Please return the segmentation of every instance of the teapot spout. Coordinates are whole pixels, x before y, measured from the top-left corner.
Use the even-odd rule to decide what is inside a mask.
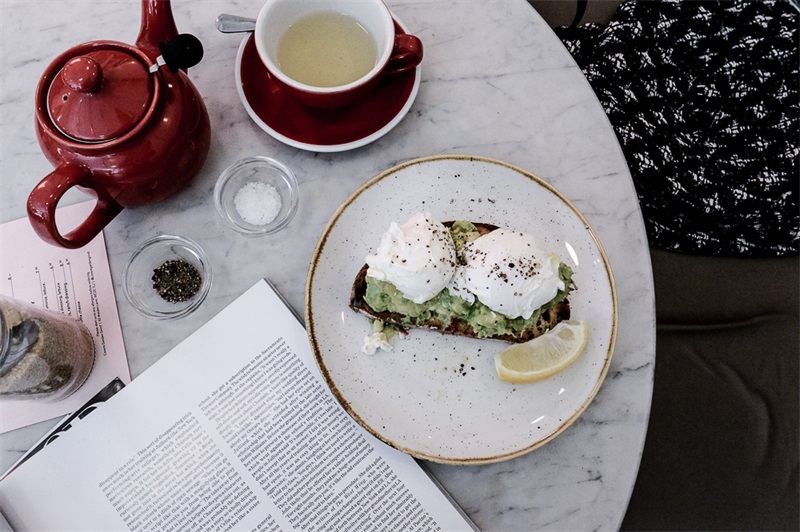
[[[171,7],[171,0],[142,0],[142,7],[140,31],[136,41],[136,47],[142,51],[154,62],[159,55],[159,43],[169,41],[178,35]]]

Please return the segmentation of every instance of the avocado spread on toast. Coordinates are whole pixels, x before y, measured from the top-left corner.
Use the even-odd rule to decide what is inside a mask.
[[[405,325],[412,326],[418,322],[426,322],[433,319],[447,325],[456,319],[468,322],[478,337],[484,338],[507,334],[514,334],[531,328],[546,310],[555,306],[567,298],[570,292],[575,286],[572,280],[573,270],[568,266],[561,262],[558,273],[566,289],[558,292],[552,300],[538,309],[527,320],[522,317],[510,318],[494,311],[476,299],[473,303],[468,302],[458,295],[452,294],[445,288],[430,300],[420,304],[405,298],[391,283],[370,277],[366,278],[367,285],[364,300],[376,312],[388,311],[403,315]],[[476,239],[480,234],[474,225],[468,221],[457,221],[449,228],[458,253],[466,243]]]

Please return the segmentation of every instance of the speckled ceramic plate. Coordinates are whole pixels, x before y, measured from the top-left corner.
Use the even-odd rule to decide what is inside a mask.
[[[306,285],[306,327],[317,362],[331,390],[350,414],[379,439],[415,457],[438,462],[467,465],[502,461],[527,453],[553,439],[578,418],[596,395],[608,370],[616,337],[617,307],[613,277],[601,246],[582,214],[552,186],[524,170],[502,162],[480,157],[449,155],[413,160],[390,169],[366,182],[344,202],[327,225],[313,254]],[[419,211],[427,211],[440,221],[462,219],[496,224],[536,235],[543,249],[557,253],[574,269],[578,290],[570,296],[573,318],[588,320],[590,334],[586,350],[576,362],[561,373],[535,384],[513,385],[498,379],[494,367],[493,355],[508,345],[497,341],[460,338],[424,330],[413,330],[403,339],[394,341],[395,349],[370,356],[359,352],[364,338],[371,330],[367,319],[348,308],[352,281],[392,221],[403,222]]]

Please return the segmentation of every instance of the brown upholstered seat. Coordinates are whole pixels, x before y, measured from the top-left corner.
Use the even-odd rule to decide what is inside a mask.
[[[800,459],[798,394],[800,349],[800,299],[800,261],[797,257],[760,259],[723,258],[694,256],[652,249],[657,315],[657,348],[655,382],[650,421],[640,470],[623,526],[624,530],[796,530],[800,527],[798,481],[798,463]]]

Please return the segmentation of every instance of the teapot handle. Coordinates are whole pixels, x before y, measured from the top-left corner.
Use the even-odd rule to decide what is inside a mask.
[[[35,187],[29,196],[27,204],[28,217],[35,231],[43,240],[54,245],[72,249],[83,247],[99,234],[108,223],[124,208],[105,194],[100,193],[92,187],[90,170],[80,165],[65,163],[56,168]],[[56,208],[63,195],[74,186],[80,186],[97,199],[94,209],[84,221],[66,235],[60,233],[56,224]]]

